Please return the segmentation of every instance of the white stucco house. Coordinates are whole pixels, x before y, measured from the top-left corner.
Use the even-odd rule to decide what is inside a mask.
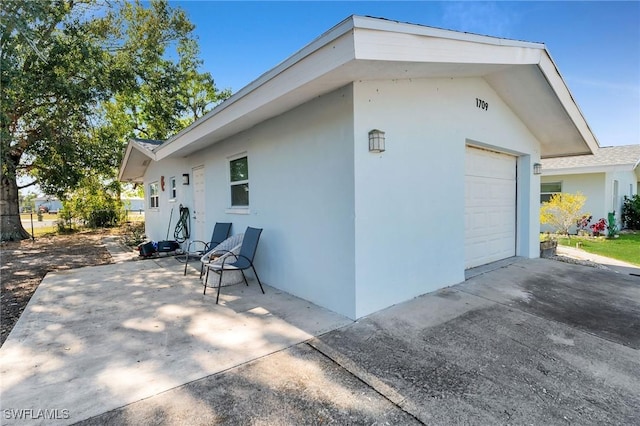
[[[243,232],[247,226],[264,228],[255,261],[263,282],[354,319],[439,288],[464,281],[466,269],[512,256],[535,257],[539,256],[539,176],[532,171],[542,157],[588,154],[598,149],[597,142],[544,45],[451,31],[367,17],[351,16],[261,76],[193,124],[164,142],[130,140],[118,176],[123,181],[144,183],[147,195],[146,232],[151,239],[164,239],[172,210],[181,204],[191,209],[192,236],[207,240],[215,222],[233,222],[232,234]],[[384,131],[384,147],[372,146],[370,139],[383,136],[374,130]]]
[[[541,202],[549,199],[552,194],[561,192],[570,193],[580,192],[587,197],[583,210],[593,216],[592,223],[601,218],[607,219],[608,213],[615,211],[617,220],[620,226],[620,217],[624,196],[630,197],[638,193],[638,183],[640,179],[640,144],[633,145],[602,147],[598,149],[591,155],[570,156],[557,158],[549,158],[542,160],[541,191]]]
[[[59,212],[62,208],[62,204],[60,200],[54,196],[45,195],[41,195],[38,197],[34,198],[35,210],[36,212],[44,209],[50,212]]]

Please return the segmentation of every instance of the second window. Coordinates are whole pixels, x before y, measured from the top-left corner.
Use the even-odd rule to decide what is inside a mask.
[[[249,207],[249,185],[248,162],[247,156],[244,156],[230,161],[230,172],[231,206],[234,207]]]

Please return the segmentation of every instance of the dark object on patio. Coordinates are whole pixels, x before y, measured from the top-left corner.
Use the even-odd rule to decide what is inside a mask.
[[[189,242],[185,255],[185,266],[184,275],[186,275],[189,258],[190,256],[200,258],[202,255],[218,245],[228,238],[232,224],[230,223],[216,223],[209,243],[199,240],[194,240]],[[201,268],[200,277],[202,277],[204,270],[204,264]],[[200,244],[201,249],[197,248]],[[196,247],[192,247],[193,244]]]
[[[155,246],[153,242],[146,242],[148,243],[143,243],[139,245],[138,244],[139,255],[142,257],[149,257],[155,254],[156,250]]]
[[[158,248],[157,249],[158,253],[167,253],[176,251],[181,246],[175,241],[165,240],[167,241],[160,241],[156,244],[158,244]]]
[[[207,272],[205,280],[203,294],[206,294],[209,273],[210,269],[219,274],[218,287],[216,301],[218,305],[220,290],[222,283],[222,278],[224,271],[241,271],[245,283],[248,287],[248,282],[244,273],[245,269],[251,268],[258,282],[263,294],[265,293],[263,287],[253,264],[253,262],[262,229],[257,228],[247,227],[245,232],[240,251],[238,255],[231,253],[223,259],[221,263],[216,262],[207,264]]]

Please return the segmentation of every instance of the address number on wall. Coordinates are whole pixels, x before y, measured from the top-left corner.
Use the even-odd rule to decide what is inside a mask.
[[[488,103],[485,101],[478,98],[476,98],[476,106],[481,109],[487,111],[488,111]]]

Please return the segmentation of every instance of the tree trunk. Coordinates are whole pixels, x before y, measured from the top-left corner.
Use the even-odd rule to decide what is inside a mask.
[[[0,174],[0,241],[17,241],[31,238],[31,236],[23,227],[20,219],[18,189],[15,174],[15,170],[11,170],[11,162],[7,160],[1,169]]]

